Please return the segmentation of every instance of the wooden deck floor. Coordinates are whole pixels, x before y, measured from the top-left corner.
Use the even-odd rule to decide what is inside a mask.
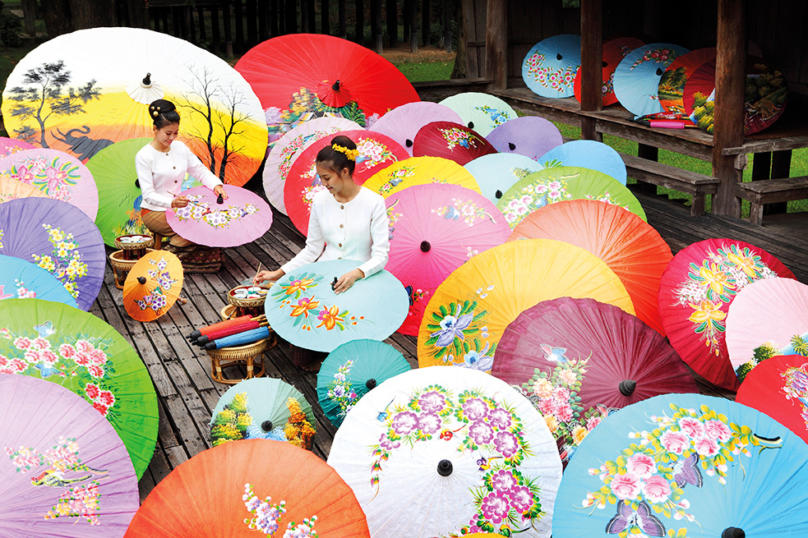
[[[160,418],[159,435],[153,460],[140,482],[141,499],[175,467],[192,456],[210,447],[208,436],[211,413],[220,397],[229,387],[212,381],[210,377],[210,362],[205,352],[189,344],[185,337],[194,327],[220,321],[218,312],[225,306],[225,293],[243,280],[254,275],[259,262],[273,270],[292,257],[304,246],[304,238],[294,228],[288,218],[276,213],[272,229],[262,238],[248,245],[226,251],[226,263],[222,271],[213,275],[186,275],[183,294],[189,299],[186,305],[175,305],[168,314],[156,322],[142,323],[131,319],[122,308],[122,293],[113,284],[111,267],[107,266],[104,285],[91,311],[117,329],[139,352],[151,375],[158,395]],[[638,195],[652,224],[675,252],[694,242],[712,237],[728,237],[747,241],[767,250],[779,258],[804,282],[808,282],[808,238],[799,225],[785,228],[774,225],[759,228],[739,220],[710,217],[690,218],[687,208],[656,198]],[[267,375],[282,379],[299,389],[313,406],[317,420],[314,452],[321,457],[327,457],[335,431],[316,403],[316,376],[291,365],[289,345],[280,341],[277,346],[266,352]],[[404,354],[413,366],[417,366],[415,338],[395,334],[387,341]],[[713,387],[701,382],[702,393],[723,395]],[[225,374],[238,378],[244,372],[232,369]]]

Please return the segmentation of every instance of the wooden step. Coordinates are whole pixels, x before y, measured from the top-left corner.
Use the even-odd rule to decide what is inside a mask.
[[[799,200],[808,198],[808,176],[777,179],[760,180],[736,184],[736,197],[751,201],[750,214],[750,223],[758,225],[762,224],[763,208],[765,204]]]

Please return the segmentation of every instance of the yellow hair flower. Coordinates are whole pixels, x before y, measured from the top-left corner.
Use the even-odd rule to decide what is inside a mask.
[[[346,147],[336,144],[332,144],[332,149],[333,149],[346,155],[347,159],[351,161],[356,161],[359,155],[358,150],[354,149],[352,150]]]

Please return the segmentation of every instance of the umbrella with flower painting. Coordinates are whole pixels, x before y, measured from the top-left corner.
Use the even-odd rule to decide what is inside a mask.
[[[33,263],[25,261],[15,257],[0,255],[0,300],[13,298],[26,299],[36,298],[49,301],[63,303],[78,308],[75,299],[51,273]]]
[[[422,126],[435,121],[446,121],[463,124],[463,121],[458,113],[445,105],[431,102],[425,101],[409,103],[400,106],[390,111],[376,121],[368,130],[383,134],[391,138],[404,147],[411,156],[415,137]]]
[[[531,48],[523,60],[521,71],[522,77],[529,89],[540,96],[550,98],[562,98],[574,96],[573,85],[576,74],[581,64],[581,37],[576,35],[562,34],[544,39]]]
[[[676,58],[690,51],[677,45],[661,43],[652,43],[637,48],[630,52],[621,60],[616,69],[614,77],[614,92],[621,105],[637,116],[644,116],[664,112],[659,100],[659,83],[666,69]]]
[[[290,170],[284,185],[284,203],[290,218],[298,230],[307,235],[310,210],[313,197],[317,192],[327,190],[322,184],[316,168],[316,158],[319,151],[330,144],[335,135],[317,140],[298,156]],[[383,171],[388,167],[409,159],[409,153],[394,140],[380,133],[360,130],[339,132],[338,136],[346,136],[356,143],[358,154],[352,178],[359,186],[377,173]]]
[[[46,193],[31,185],[22,182],[16,179],[12,178],[9,172],[0,173],[0,203],[15,199],[33,197],[39,197],[44,198],[48,197]]]
[[[630,52],[635,49],[644,45],[644,42],[639,39],[632,37],[620,37],[603,43],[602,50],[603,63],[602,64],[602,106],[605,107],[618,102],[618,100],[614,93],[614,74],[617,67],[621,60]],[[579,67],[573,83],[573,88],[576,99],[581,102],[581,70]]]
[[[58,384],[79,395],[110,422],[126,446],[138,477],[143,475],[153,454],[157,438],[158,414],[156,394],[147,370],[136,351],[117,331],[97,317],[64,304],[35,299],[8,299],[0,302],[0,374],[19,374],[42,379]]]
[[[554,498],[561,476],[561,466],[554,441],[542,417],[523,396],[500,380],[477,371],[428,368],[409,371],[388,380],[364,396],[348,415],[335,436],[328,462],[352,488],[367,517],[373,538],[411,537],[426,538],[436,536],[456,537],[478,532],[489,532],[499,536],[549,537],[553,515]]]
[[[21,151],[35,148],[35,146],[25,141],[4,137],[0,137],[0,158],[9,156]]]
[[[547,152],[563,143],[563,138],[557,127],[551,121],[535,116],[524,116],[515,118],[495,128],[486,137],[498,152],[504,153],[519,154],[537,161]]]
[[[413,156],[418,157],[425,156],[440,157],[452,160],[462,166],[475,159],[484,155],[497,153],[496,149],[481,135],[475,131],[462,125],[443,121],[436,121],[426,125],[419,130],[414,141],[413,150]]]
[[[808,504],[803,485],[808,478],[808,445],[782,425],[761,412],[723,398],[686,394],[674,394],[657,397],[626,407],[603,421],[584,441],[567,468],[556,500],[553,527],[553,538],[603,537],[615,536],[682,537],[805,536],[808,532],[808,520],[802,516]]]
[[[0,449],[4,452],[0,466],[0,527],[3,535],[18,538],[40,538],[46,536],[69,536],[79,538],[115,538],[123,536],[139,505],[137,478],[126,448],[112,426],[79,396],[56,384],[25,376],[0,375]]]
[[[475,131],[485,137],[496,128],[518,117],[516,112],[503,100],[487,93],[471,92],[463,92],[451,96],[441,101],[440,104],[449,108],[458,114],[463,119],[460,123]],[[431,121],[452,121],[435,117]]]
[[[495,205],[513,184],[532,173],[542,170],[544,167],[532,159],[523,155],[504,153],[497,153],[482,156],[469,162],[464,166],[474,177],[478,184],[483,195]]]
[[[627,184],[627,172],[625,164],[619,153],[608,145],[601,142],[589,140],[574,140],[554,147],[547,152],[538,160],[546,169],[560,166],[585,168],[598,171],[613,178],[623,185]]]
[[[179,296],[182,288],[183,280],[183,268],[178,257],[170,252],[162,250],[155,250],[149,252],[138,260],[127,275],[123,290],[123,304],[128,314],[134,319],[144,322],[156,320],[170,310]]]
[[[475,179],[470,172],[453,161],[437,157],[414,157],[390,166],[376,174],[365,182],[363,186],[386,197],[412,186],[430,184],[449,184],[458,185],[474,191],[480,194],[480,189]]]
[[[539,303],[521,313],[505,330],[496,351],[492,374],[518,388],[544,416],[550,430],[556,439],[565,464],[590,431],[608,414],[627,405],[661,394],[698,392],[698,388],[684,363],[663,337],[637,318],[613,306],[590,299],[576,299],[563,297]]]
[[[81,309],[89,310],[100,290],[105,270],[106,256],[101,236],[97,228],[82,211],[68,203],[48,198],[26,198],[8,201],[0,205],[0,254],[16,257],[36,264],[56,277],[73,297]]]
[[[136,513],[125,538],[185,538],[191,536],[202,538],[265,536],[295,538],[370,538],[366,519],[352,491],[333,469],[311,452],[282,442],[259,439],[250,439],[237,442],[229,442],[200,453],[176,468],[153,489]]]
[[[731,364],[725,338],[727,313],[737,294],[746,286],[761,279],[776,277],[794,278],[794,274],[776,258],[763,250],[748,243],[730,239],[710,239],[690,245],[676,254],[661,277],[658,303],[663,327],[672,345],[687,364],[697,373],[714,384],[737,391],[738,380]]]

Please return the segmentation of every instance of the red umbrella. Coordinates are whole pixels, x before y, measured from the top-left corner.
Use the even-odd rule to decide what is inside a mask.
[[[684,99],[685,86],[690,76],[700,67],[707,62],[715,59],[717,49],[713,47],[694,50],[678,57],[667,67],[659,83],[659,102],[666,112],[687,116],[692,113],[692,109],[686,110]],[[692,103],[692,96],[690,102]]]
[[[462,166],[475,159],[484,155],[496,153],[496,149],[481,135],[468,127],[450,122],[432,122],[421,128],[415,138],[413,148],[413,157],[428,156],[440,157],[452,160]]]
[[[719,386],[732,390],[738,390],[738,380],[730,362],[725,339],[726,319],[730,306],[738,292],[751,282],[773,277],[795,278],[792,272],[773,256],[749,243],[727,239],[710,239],[693,244],[677,253],[661,277],[658,303],[663,326],[671,344],[690,367],[707,380]]]
[[[611,40],[603,44],[602,49],[603,64],[602,73],[602,104],[604,107],[619,102],[614,92],[614,87],[613,83],[615,70],[620,62],[628,53],[645,44],[642,40],[631,37],[621,37]],[[573,84],[575,98],[580,102],[581,100],[581,69],[579,68]]]

